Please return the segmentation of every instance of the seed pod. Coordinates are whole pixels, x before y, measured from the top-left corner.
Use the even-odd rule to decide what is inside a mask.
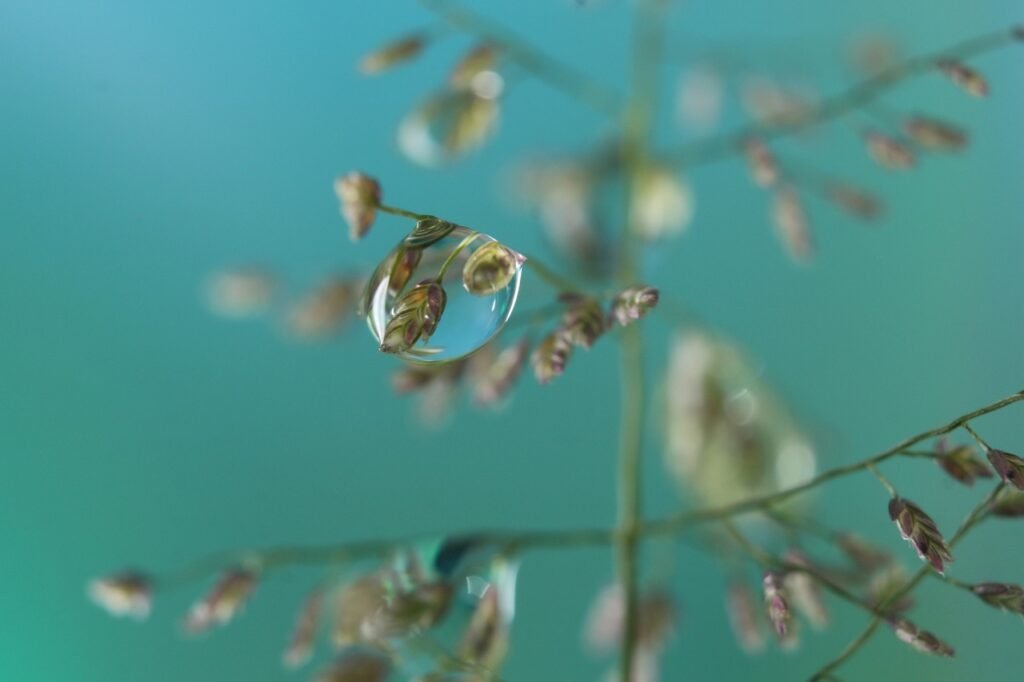
[[[898,170],[906,170],[914,167],[916,163],[915,155],[911,148],[901,141],[888,135],[874,131],[868,131],[863,135],[870,155],[877,163],[886,168]]]
[[[636,286],[625,289],[617,295],[613,303],[610,317],[621,326],[626,326],[642,318],[646,313],[657,305],[659,298],[659,291],[652,287]]]
[[[964,64],[953,60],[941,60],[937,65],[950,81],[972,96],[981,98],[989,96],[989,86],[987,81],[979,72]]]
[[[572,352],[572,346],[560,330],[556,330],[544,339],[533,352],[531,360],[535,376],[538,382],[542,384],[547,384],[554,378],[562,374]]]
[[[187,633],[196,634],[207,630],[214,626],[227,624],[240,611],[256,586],[257,578],[256,573],[243,569],[234,569],[224,574],[208,595],[193,605],[185,619],[184,628]]]
[[[744,144],[744,149],[752,178],[757,185],[767,188],[776,184],[780,177],[779,167],[774,155],[768,147],[760,140],[753,137]]]
[[[1011,484],[1019,490],[1024,490],[1024,459],[1016,455],[991,448],[987,450],[987,456],[990,462],[1002,480]]]
[[[991,508],[991,515],[1004,518],[1015,518],[1024,517],[1024,493],[1014,490],[1007,489],[1001,493]]]
[[[414,249],[422,249],[442,239],[455,229],[456,224],[431,216],[425,216],[418,220],[413,230],[404,239],[405,246]]]
[[[563,314],[561,330],[565,340],[574,345],[590,349],[595,341],[603,334],[607,327],[605,316],[597,299],[587,297],[575,297],[566,299],[569,303],[569,309]]]
[[[764,600],[769,622],[781,643],[791,639],[794,633],[792,613],[789,606],[785,589],[783,576],[773,572],[766,572],[763,578]]]
[[[462,57],[453,69],[449,77],[449,84],[454,89],[469,89],[477,75],[493,68],[500,53],[496,46],[484,42],[474,47]]]
[[[955,652],[953,648],[929,632],[918,629],[916,625],[904,619],[897,619],[890,623],[897,637],[917,650],[921,652],[946,657],[953,657]]]
[[[913,546],[921,559],[927,562],[941,575],[944,570],[944,564],[953,560],[951,553],[935,523],[927,514],[911,501],[896,496],[889,501],[889,516],[896,524],[903,538]]]
[[[830,183],[824,187],[825,197],[841,209],[854,217],[866,220],[876,219],[882,212],[882,207],[877,197],[851,185],[836,183]]]
[[[528,356],[529,346],[529,339],[524,337],[515,344],[504,349],[482,369],[478,370],[474,383],[474,400],[477,405],[493,405],[506,395],[519,376]]]
[[[970,446],[962,445],[956,447],[947,453],[941,453],[940,457],[936,460],[939,466],[951,477],[965,485],[971,486],[977,478],[992,478],[992,472],[984,462],[974,454],[974,450]]]
[[[957,151],[965,147],[968,141],[968,135],[964,130],[951,124],[934,119],[921,116],[914,116],[904,121],[903,128],[906,135],[918,145],[923,148],[935,151]]]
[[[323,590],[315,590],[305,600],[298,615],[291,640],[283,656],[284,665],[291,668],[299,667],[308,661],[312,655],[324,597]]]
[[[93,601],[112,615],[120,617],[125,616],[140,620],[147,618],[151,610],[152,602],[152,589],[150,579],[145,575],[135,571],[124,571],[116,574],[96,579],[89,583],[88,592]]]
[[[791,188],[785,187],[776,192],[773,214],[777,234],[785,246],[792,259],[798,262],[807,262],[813,254],[814,248],[805,211],[798,195]]]
[[[334,188],[341,205],[341,213],[349,225],[351,241],[355,242],[360,240],[368,233],[374,222],[381,197],[381,188],[378,180],[359,172],[351,172],[335,180]]]
[[[380,350],[389,353],[396,353],[408,350],[418,341],[428,339],[434,333],[444,311],[447,297],[443,287],[435,280],[428,279],[421,282],[415,286],[396,303],[393,316],[386,326]]]
[[[748,654],[760,651],[764,648],[765,641],[755,602],[754,594],[746,584],[735,580],[729,586],[727,594],[727,611],[732,629],[742,649]]]
[[[411,60],[420,55],[426,45],[426,37],[420,34],[412,34],[388,43],[365,55],[362,59],[359,66],[361,72],[366,75],[375,75]]]
[[[971,587],[972,592],[988,605],[1002,610],[1024,615],[1024,587],[1015,584],[995,583],[980,583]]]
[[[480,296],[491,295],[505,288],[519,271],[526,260],[524,256],[495,241],[491,241],[476,249],[467,260],[463,268],[463,285],[469,293]]]

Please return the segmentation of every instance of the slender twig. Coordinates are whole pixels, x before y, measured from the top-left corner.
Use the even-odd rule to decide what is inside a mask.
[[[408,218],[415,220],[419,220],[427,216],[426,215],[417,213],[403,209],[379,203],[377,205],[378,210],[390,214]]]
[[[971,424],[965,422],[963,425],[963,429],[976,441],[983,451],[987,452],[991,449],[983,438],[975,432],[975,430],[969,425]]]
[[[885,617],[875,616],[857,638],[850,643],[838,656],[816,672],[811,678],[812,682],[829,679],[834,671],[860,650],[870,639]],[[1005,483],[999,483],[993,489],[968,515],[957,530],[950,538],[947,544],[951,548],[958,544],[974,526],[982,520],[1004,487]],[[878,607],[883,613],[891,605],[897,602],[910,592],[927,576],[934,572],[930,566],[923,566],[899,589],[890,594]]]
[[[604,86],[594,82],[585,74],[547,54],[510,32],[504,27],[487,19],[478,13],[451,0],[421,0],[421,4],[427,9],[437,14],[450,24],[493,43],[500,47],[507,58],[535,77],[599,112],[612,117],[619,115],[620,109],[619,98],[615,93]]]
[[[784,138],[807,130],[869,105],[885,92],[909,78],[934,70],[938,62],[944,59],[966,59],[1020,41],[1017,27],[1011,27],[969,39],[939,52],[913,58],[893,66],[837,95],[827,98],[808,108],[806,112],[794,118],[790,113],[787,118],[772,118],[745,126],[731,132],[691,143],[669,152],[664,156],[664,160],[690,166],[722,159],[739,153],[744,142],[755,136],[766,141]]]
[[[162,588],[170,588],[200,579],[232,565],[243,564],[258,566],[264,572],[292,565],[315,564],[337,564],[351,561],[386,557],[397,547],[423,540],[423,535],[401,539],[361,541],[319,546],[298,546],[236,552],[226,552],[207,557],[160,577],[157,583]],[[1024,392],[1019,392],[961,416],[944,425],[905,440],[901,444],[859,462],[824,472],[810,482],[772,494],[719,507],[694,510],[671,517],[647,521],[640,524],[634,533],[639,537],[674,535],[694,526],[730,518],[747,512],[761,510],[834,479],[861,471],[871,462],[900,454],[917,442],[955,430],[968,421],[1000,410],[1024,399]],[[622,534],[619,528],[526,531],[481,530],[457,534],[465,537],[477,538],[481,544],[493,544],[514,551],[533,549],[563,549],[606,546],[620,541]],[[950,546],[966,532],[962,527],[950,541]]]

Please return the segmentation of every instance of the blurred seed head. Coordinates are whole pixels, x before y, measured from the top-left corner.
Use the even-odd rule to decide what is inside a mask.
[[[728,585],[726,605],[730,623],[734,634],[742,650],[748,654],[758,653],[765,648],[765,638],[761,625],[760,612],[756,604],[756,597],[748,585],[742,581],[733,581]]]
[[[897,170],[907,170],[913,168],[916,164],[916,158],[912,149],[903,142],[891,136],[875,131],[866,131],[863,136],[870,156],[880,165],[886,168]]]
[[[946,122],[932,118],[916,115],[905,120],[903,124],[903,131],[911,140],[922,148],[933,151],[960,151],[968,144],[968,135],[963,129]]]
[[[561,334],[567,342],[575,346],[590,349],[594,343],[607,329],[606,317],[598,300],[590,297],[569,295],[562,298],[568,303],[568,308],[562,318]]]
[[[351,241],[356,242],[363,238],[370,230],[375,220],[378,206],[381,200],[381,187],[377,180],[365,174],[358,172],[351,172],[335,180],[334,189],[339,200],[341,213],[349,226],[349,234]]]
[[[751,138],[743,146],[751,176],[756,184],[766,189],[778,183],[780,176],[780,170],[776,158],[769,148],[760,140],[756,138]]]
[[[784,578],[781,574],[773,572],[766,572],[762,580],[765,607],[769,622],[778,639],[783,646],[790,646],[795,644],[795,623],[789,604]]]
[[[971,486],[977,478],[990,478],[994,475],[985,462],[978,457],[970,446],[960,444],[947,452],[940,450],[940,456],[936,460],[941,469],[951,477],[967,486]]]
[[[659,298],[659,292],[656,288],[643,286],[634,286],[626,289],[617,294],[611,308],[611,320],[622,326],[626,326],[640,319],[657,305]]]
[[[547,384],[554,378],[562,375],[572,352],[572,345],[561,330],[556,330],[547,336],[535,349],[531,357],[531,362],[536,379],[541,384]]]
[[[290,332],[300,338],[309,340],[327,337],[341,328],[355,311],[359,283],[349,278],[335,277],[328,280],[307,294],[292,306],[287,316],[286,323]]]
[[[940,71],[953,83],[965,92],[975,97],[983,98],[988,96],[990,91],[988,82],[978,71],[958,61],[946,59],[940,61],[937,65]]]
[[[997,583],[981,583],[975,585],[971,588],[972,592],[988,605],[1006,611],[1024,615],[1024,587],[1015,584]]]
[[[269,271],[261,267],[249,266],[240,268],[224,270],[215,274],[208,280],[206,288],[206,297],[208,305],[213,312],[224,317],[235,318],[249,317],[266,311],[277,285],[277,278]]]
[[[990,513],[994,516],[1005,518],[1017,518],[1024,517],[1024,493],[1011,489],[1005,489],[1000,494],[992,506]]]
[[[635,233],[639,238],[650,241],[677,235],[686,229],[693,219],[695,207],[694,195],[689,185],[674,172],[666,168],[651,166],[640,172],[633,186],[633,197],[630,203],[630,223]]]
[[[492,71],[498,59],[500,52],[496,45],[488,43],[482,43],[474,47],[460,58],[450,74],[449,79],[450,86],[455,89],[471,89],[475,78],[482,73]]]
[[[921,652],[944,657],[953,657],[955,652],[953,648],[929,632],[921,630],[915,625],[906,619],[896,619],[890,623],[894,632],[899,639]]]
[[[324,600],[324,594],[322,590],[315,590],[305,600],[298,614],[291,640],[283,655],[283,662],[287,668],[297,668],[308,662],[313,653],[319,623]]]
[[[206,631],[213,627],[226,625],[239,613],[249,598],[257,583],[257,576],[254,572],[244,569],[234,569],[225,573],[206,596],[192,606],[187,615],[183,627],[188,634],[196,634]]]
[[[491,72],[482,72],[473,78],[472,89],[444,91],[425,100],[403,119],[398,129],[398,144],[400,149],[409,159],[426,167],[436,167],[445,162],[457,159],[482,145],[497,129],[500,112],[498,97],[501,91],[500,76]]]
[[[820,630],[825,628],[829,622],[829,618],[820,587],[815,579],[810,575],[804,572],[794,570],[787,573],[784,577],[784,587],[795,610],[804,616],[814,629]],[[784,558],[791,563],[798,566],[812,568],[809,558],[801,552],[791,549]]]
[[[405,36],[385,44],[364,56],[360,62],[359,69],[364,75],[375,75],[383,72],[412,60],[421,54],[427,43],[425,35],[416,33]]]
[[[530,343],[528,338],[524,337],[512,345],[505,348],[495,356],[484,356],[482,351],[471,359],[473,370],[473,392],[475,404],[482,406],[491,406],[496,404],[507,394],[518,378],[528,357]],[[486,357],[486,362],[482,364],[478,357]]]
[[[148,576],[136,571],[124,571],[119,573],[92,580],[88,586],[88,594],[94,602],[112,615],[120,617],[128,617],[138,620],[145,620],[151,611],[152,603],[152,587]]]
[[[720,72],[709,65],[695,65],[684,72],[680,78],[676,98],[676,109],[680,124],[685,130],[698,134],[710,132],[720,123],[723,109],[725,89]]]
[[[808,262],[813,255],[814,247],[806,212],[798,194],[791,187],[783,187],[776,191],[773,212],[774,221],[777,234],[793,260],[800,263]]]
[[[828,183],[824,188],[825,196],[828,200],[851,216],[864,220],[872,220],[878,217],[882,211],[882,206],[877,197],[856,187],[847,184],[837,183]]]
[[[871,545],[858,536],[851,533],[843,533],[835,536],[835,544],[855,565],[866,571],[874,571],[891,563],[892,559],[890,554]]]

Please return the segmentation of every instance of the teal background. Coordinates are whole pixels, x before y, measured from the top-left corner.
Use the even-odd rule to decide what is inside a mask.
[[[353,328],[339,343],[297,346],[261,322],[230,323],[209,315],[198,296],[203,278],[225,264],[259,262],[275,266],[295,293],[332,270],[371,265],[404,226],[390,217],[358,248],[347,242],[330,185],[336,173],[359,167],[383,179],[388,200],[472,224],[523,250],[543,252],[535,219],[503,196],[499,181],[508,163],[536,150],[579,151],[607,130],[599,117],[533,81],[511,92],[499,136],[479,153],[442,174],[416,169],[395,152],[392,130],[404,111],[434,86],[468,40],[452,36],[414,65],[376,79],[360,79],[353,65],[367,48],[430,20],[412,1],[176,2],[0,0],[0,614],[0,680],[294,680],[278,664],[298,600],[317,572],[291,571],[265,585],[239,622],[198,642],[179,637],[176,622],[201,586],[160,597],[152,621],[143,626],[107,618],[83,596],[86,579],[128,563],[162,570],[216,550],[486,527],[572,527],[612,522],[618,400],[614,343],[577,356],[565,377],[544,390],[525,380],[510,408],[497,416],[461,409],[446,430],[426,431],[386,382],[393,361],[376,353],[366,331]],[[928,111],[970,125],[974,144],[961,158],[933,157],[911,174],[888,175],[865,160],[850,124],[836,124],[796,153],[881,191],[890,204],[886,221],[869,229],[814,204],[820,255],[810,268],[795,268],[783,257],[765,217],[765,202],[736,161],[695,170],[699,215],[689,234],[649,258],[648,281],[684,299],[751,351],[820,440],[822,467],[848,462],[1022,387],[1024,331],[1020,277],[1024,247],[1020,185],[1023,51],[1010,48],[977,60],[994,84],[992,101],[969,100],[937,78],[922,78],[887,97],[889,107]],[[858,30],[884,29],[904,38],[908,52],[924,51],[1024,19],[1016,2],[690,0],[672,15],[679,49],[721,41],[759,60],[761,41],[778,44],[828,92],[842,86],[841,39]],[[608,552],[530,554],[520,576],[520,604],[507,680],[596,680],[608,663],[583,653],[577,627],[591,595],[611,575]],[[675,559],[684,617],[666,666],[666,679],[799,679],[830,658],[863,626],[864,616],[836,604],[837,623],[828,633],[808,636],[800,653],[742,657],[728,634],[716,565],[684,547]],[[845,671],[844,679],[1018,680],[1019,621],[927,582],[915,618],[959,647],[953,662],[921,657],[882,632]],[[474,5],[609,84],[621,85],[627,68],[626,1],[609,0],[581,10],[566,0],[488,1]],[[915,562],[885,518],[883,491],[870,479],[839,482],[817,499],[824,520],[857,527]],[[979,530],[958,552],[955,576],[1024,582],[1021,527],[1001,522]],[[946,480],[925,462],[887,466],[897,485],[950,529],[981,494]],[[1010,451],[1024,449],[1021,407],[978,423],[987,438]],[[649,512],[668,512],[675,504],[653,440],[648,450]],[[653,321],[652,371],[663,350],[666,326]],[[667,113],[658,137],[663,144],[677,139]]]

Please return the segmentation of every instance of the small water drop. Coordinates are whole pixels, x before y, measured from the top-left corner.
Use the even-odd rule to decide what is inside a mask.
[[[468,355],[481,348],[498,333],[510,317],[517,299],[521,275],[521,266],[505,286],[490,294],[480,295],[468,293],[463,284],[463,265],[480,248],[495,241],[491,236],[476,232],[476,237],[453,257],[443,274],[442,283],[446,296],[443,312],[435,330],[427,339],[420,338],[407,349],[396,353],[404,360],[421,363],[449,362]],[[474,235],[472,230],[459,226],[439,240],[419,250],[418,256],[401,242],[385,257],[368,282],[364,295],[363,308],[370,331],[379,344],[384,338],[386,328],[395,315],[397,301],[418,283],[438,277],[446,261],[465,240]]]

